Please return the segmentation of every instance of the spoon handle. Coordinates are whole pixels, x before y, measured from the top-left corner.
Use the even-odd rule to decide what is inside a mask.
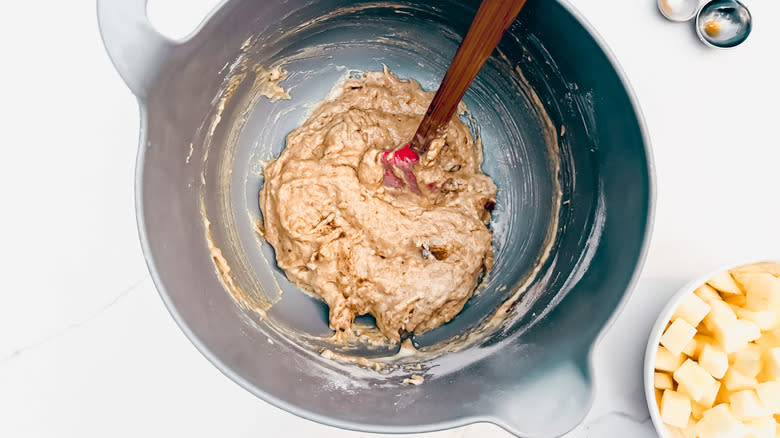
[[[420,156],[427,151],[430,142],[450,120],[464,94],[477,74],[500,40],[504,32],[513,22],[526,0],[483,0],[474,18],[466,35],[458,49],[429,107],[410,144],[410,148]]]

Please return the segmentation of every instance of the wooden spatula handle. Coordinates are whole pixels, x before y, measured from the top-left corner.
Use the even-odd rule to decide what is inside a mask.
[[[446,74],[410,144],[411,149],[419,155],[425,154],[430,142],[451,118],[465,92],[501,38],[504,32],[513,22],[526,0],[483,0],[465,37],[456,53]]]

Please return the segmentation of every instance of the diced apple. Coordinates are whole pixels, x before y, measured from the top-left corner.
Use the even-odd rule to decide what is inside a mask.
[[[746,303],[746,299],[745,295],[726,295],[723,299],[723,301],[732,306],[743,307]]]
[[[731,410],[735,417],[741,420],[746,420],[755,419],[768,416],[770,413],[767,409],[761,402],[753,389],[752,389],[735,392],[730,397]]]
[[[701,352],[705,346],[710,345],[716,344],[716,341],[711,336],[700,334],[694,335],[694,340],[696,343],[696,350],[692,357],[698,360],[701,354]]]
[[[722,293],[727,294],[742,294],[743,292],[736,283],[730,273],[725,271],[717,274],[706,282],[715,289]]]
[[[696,425],[697,421],[696,421],[693,417],[689,418],[688,423],[685,428],[682,429],[682,434],[684,438],[697,438],[696,427]]]
[[[745,334],[745,339],[749,342],[755,341],[761,337],[761,331],[757,324],[750,321],[743,320],[739,320],[743,327],[743,330]]]
[[[748,336],[746,333],[745,327],[737,321],[719,326],[718,325],[714,331],[714,337],[718,345],[728,354],[735,352],[746,347],[748,343]]]
[[[728,404],[730,396],[733,392],[728,390],[725,386],[726,385],[721,384],[719,391],[717,395],[714,403],[715,405],[724,403]]]
[[[761,350],[765,352],[773,348],[777,348],[780,344],[780,339],[777,335],[777,330],[773,331],[767,332],[762,333],[762,337],[753,342],[755,343]]]
[[[754,344],[749,344],[746,348],[733,353],[732,367],[746,377],[756,377],[762,369],[761,355],[761,351],[759,347]]]
[[[744,274],[744,283],[747,301],[745,307],[749,310],[757,311],[766,310],[780,310],[780,279],[770,274],[764,273],[756,273],[752,274]]]
[[[713,335],[713,334],[709,329],[704,322],[701,322],[697,327],[697,334],[710,337],[710,339]]]
[[[766,417],[745,421],[743,422],[750,430],[753,435],[757,438],[775,438],[775,433],[777,424],[772,416],[766,416]]]
[[[729,304],[723,301],[713,301],[709,303],[711,310],[708,314],[703,321],[705,325],[709,327],[713,320],[720,319],[737,319],[736,314],[732,308]]]
[[[716,290],[707,284],[703,284],[703,285],[696,289],[693,293],[710,305],[712,301],[721,301],[722,299]]]
[[[682,319],[689,323],[691,326],[696,327],[710,311],[710,306],[703,300],[695,294],[689,294],[682,302],[673,315],[671,320]]]
[[[760,373],[761,380],[769,381],[780,380],[780,348],[769,348],[763,354],[763,365],[762,370]]]
[[[696,420],[698,420],[702,418],[703,412],[712,407],[706,407],[699,404],[693,401],[691,403],[691,416]]]
[[[702,322],[708,330],[712,331],[718,322],[723,322],[738,319],[732,307],[723,301],[710,301],[711,310]]]
[[[674,355],[665,347],[660,344],[657,349],[655,365],[655,369],[661,371],[672,372],[676,371],[685,360],[685,354]]]
[[[669,374],[665,373],[657,372],[654,375],[654,384],[655,388],[663,390],[666,389],[674,389],[674,386],[672,378]]]
[[[696,425],[696,432],[700,438],[743,438],[746,432],[745,427],[740,421],[738,421],[730,411],[727,404],[720,404],[704,412],[703,417]]]
[[[768,410],[773,414],[780,414],[780,381],[772,381],[760,383],[756,386],[756,391],[759,399]]]
[[[686,396],[687,397],[693,402],[695,402],[695,400],[693,396],[690,391],[686,388],[684,384],[680,384],[678,383],[676,384],[676,388],[675,390],[681,394]]]
[[[707,409],[711,408],[715,403],[718,394],[721,387],[721,382],[715,381],[705,393],[697,401],[696,399],[696,404],[700,405]]]
[[[692,399],[697,400],[701,399],[706,392],[711,389],[715,379],[703,368],[699,364],[689,358],[674,372],[673,376],[675,381],[685,386]]]
[[[759,327],[761,331],[768,331],[776,329],[780,324],[780,319],[778,319],[778,314],[773,310],[768,310],[752,311],[742,307],[736,307],[732,307],[739,319],[753,322]]]
[[[704,323],[712,332],[714,337],[717,342],[727,354],[740,350],[746,346],[749,338],[748,327],[736,318],[736,316],[731,308],[723,302],[711,302],[712,311],[704,318]]]
[[[748,265],[741,266],[737,268],[731,270],[732,275],[734,275],[736,281],[736,274],[741,273],[756,273],[760,272],[767,273],[771,274],[775,276],[780,276],[780,263],[774,262],[761,262]]]
[[[723,385],[730,391],[737,391],[754,388],[758,383],[755,377],[749,377],[744,375],[735,369],[729,367],[722,381]]]
[[[697,343],[694,335],[694,339],[691,339],[691,340],[686,346],[683,350],[682,353],[689,357],[694,357],[697,350]]]
[[[711,408],[715,403],[717,397],[720,393],[721,383],[713,379],[711,384],[698,399],[694,399],[693,395],[691,395],[691,390],[687,389],[686,385],[682,384],[677,385],[676,391],[692,400],[692,413],[695,407],[699,407],[699,414],[704,410]],[[729,393],[724,393],[720,402],[728,403],[728,398]]]
[[[728,368],[728,356],[721,348],[711,345],[705,345],[700,354],[698,362],[711,376],[718,379],[723,378]]]
[[[663,392],[660,410],[662,420],[665,424],[676,427],[682,428],[686,427],[691,413],[691,408],[690,401],[687,397],[672,390],[667,389]]]
[[[693,338],[696,333],[695,327],[691,325],[683,319],[677,319],[671,324],[662,336],[660,340],[661,345],[667,348],[673,355],[680,355],[687,345]]]
[[[665,425],[666,435],[670,438],[685,438],[685,437],[681,428]]]

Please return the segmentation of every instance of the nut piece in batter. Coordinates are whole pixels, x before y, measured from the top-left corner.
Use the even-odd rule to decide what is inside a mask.
[[[482,150],[474,141],[467,126],[454,115],[443,137],[436,139],[414,170],[420,189],[419,194],[383,186],[382,152],[406,144],[415,131],[434,94],[423,91],[415,81],[401,81],[386,70],[348,79],[298,128],[288,135],[282,155],[267,165],[260,200],[266,239],[275,249],[277,262],[292,282],[322,298],[330,306],[329,325],[346,338],[356,315],[373,314],[382,333],[396,342],[406,333],[418,334],[441,325],[456,316],[473,293],[479,278],[492,267],[492,232],[487,228],[495,201],[496,188],[491,178],[481,173]]]

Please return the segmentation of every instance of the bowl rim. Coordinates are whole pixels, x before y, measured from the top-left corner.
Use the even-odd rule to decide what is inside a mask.
[[[644,358],[643,383],[646,401],[652,423],[657,433],[663,438],[671,438],[666,430],[666,426],[661,419],[660,412],[655,396],[654,380],[656,352],[665,326],[684,299],[718,273],[740,267],[763,262],[773,262],[780,263],[780,257],[775,255],[760,257],[745,257],[739,258],[727,264],[722,264],[699,275],[678,289],[666,303],[652,327],[649,336]]]

